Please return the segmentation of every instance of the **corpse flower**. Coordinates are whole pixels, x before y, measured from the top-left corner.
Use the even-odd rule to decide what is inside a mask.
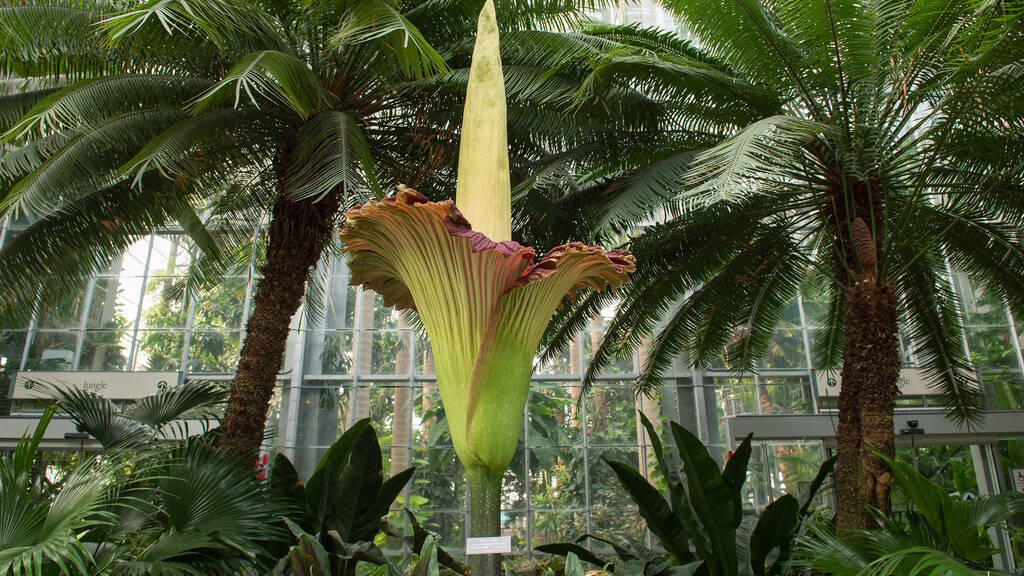
[[[466,98],[457,185],[457,205],[451,201],[432,202],[414,190],[400,186],[395,196],[348,210],[341,235],[350,256],[351,281],[380,293],[386,306],[417,310],[434,349],[436,377],[455,450],[466,470],[470,495],[470,536],[494,536],[500,532],[500,492],[502,476],[515,451],[528,391],[534,355],[551,316],[562,301],[584,288],[599,290],[624,284],[635,267],[631,253],[572,243],[557,247],[538,259],[533,249],[511,240],[511,212],[506,130],[504,85],[498,51],[498,33],[492,1],[488,0],[481,13]]]

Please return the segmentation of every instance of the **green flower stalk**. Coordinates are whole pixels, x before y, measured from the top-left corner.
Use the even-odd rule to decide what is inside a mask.
[[[341,236],[350,257],[351,281],[380,293],[386,306],[417,310],[434,349],[437,381],[455,450],[466,470],[469,487],[470,519],[469,535],[475,538],[500,534],[500,493],[503,474],[514,454],[528,393],[534,355],[551,316],[562,301],[584,287],[597,290],[621,286],[635,268],[631,253],[575,243],[559,246],[537,260],[534,250],[511,240],[511,211],[504,84],[498,48],[498,33],[492,0],[488,0],[481,13],[466,99],[457,187],[458,209],[452,201],[431,202],[415,191],[401,186],[394,197],[350,209]]]

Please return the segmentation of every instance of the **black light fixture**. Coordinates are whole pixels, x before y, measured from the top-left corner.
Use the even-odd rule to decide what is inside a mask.
[[[919,472],[918,458],[916,448],[915,436],[924,434],[925,430],[919,427],[919,421],[915,419],[905,421],[908,427],[900,430],[900,435],[909,435],[911,440],[913,464],[914,464],[915,471]]]
[[[82,441],[90,439],[90,435],[86,431],[82,425],[76,425],[76,432],[69,432],[64,434],[64,439],[67,440],[82,440]]]

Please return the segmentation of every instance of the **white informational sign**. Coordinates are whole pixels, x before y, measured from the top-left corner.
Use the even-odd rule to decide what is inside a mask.
[[[17,374],[11,396],[14,399],[32,399],[49,398],[44,386],[39,384],[46,384],[63,388],[70,388],[93,393],[112,400],[132,400],[148,396],[177,385],[179,381],[179,372],[174,371],[166,372],[60,372],[24,371]]]
[[[1024,468],[1011,468],[1010,471],[1012,487],[1015,492],[1024,493]]]
[[[934,395],[938,393],[930,386],[930,382],[922,368],[901,368],[898,384],[902,395]],[[839,370],[825,371],[815,371],[818,397],[828,396],[837,397],[840,391],[842,382]],[[965,383],[976,387],[973,376],[969,372],[964,372],[963,376]]]
[[[511,553],[511,540],[510,536],[467,538],[466,543],[466,555],[479,554],[486,554],[507,553]]]

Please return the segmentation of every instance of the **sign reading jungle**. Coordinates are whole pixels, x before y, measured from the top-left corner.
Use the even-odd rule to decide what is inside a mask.
[[[922,368],[910,367],[901,368],[898,384],[900,390],[903,395],[934,395],[938,393],[931,385],[930,381]],[[832,396],[838,396],[841,385],[841,379],[839,370],[832,371],[816,371],[815,376],[817,384],[817,392],[819,397]],[[963,371],[963,378],[965,383],[970,386],[976,386],[975,379],[971,373]]]
[[[15,399],[32,399],[49,398],[45,385],[76,389],[93,393],[112,400],[132,400],[151,395],[177,385],[179,380],[179,372],[165,372],[59,372],[26,371],[17,374],[11,397]]]

